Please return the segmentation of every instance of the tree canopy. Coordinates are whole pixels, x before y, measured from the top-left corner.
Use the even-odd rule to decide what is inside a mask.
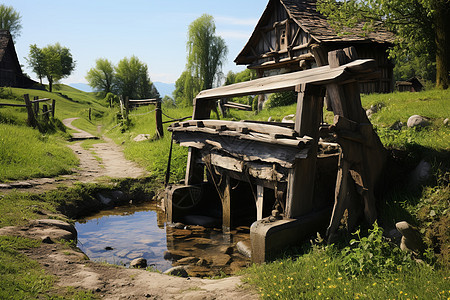
[[[102,97],[105,97],[108,93],[112,92],[116,92],[116,79],[115,68],[112,62],[107,59],[101,58],[96,60],[96,66],[90,69],[85,77],[91,87],[96,91],[101,93]]]
[[[190,24],[188,30],[187,53],[187,61],[186,70],[176,82],[175,99],[177,103],[184,103],[187,105],[192,105],[192,101],[195,95],[202,90],[211,88],[220,81],[222,75],[221,68],[228,52],[227,47],[223,39],[215,34],[216,27],[212,16],[204,14]]]
[[[14,39],[20,36],[22,27],[21,22],[21,18],[20,14],[16,11],[14,9],[12,6],[7,6],[1,3],[0,8],[0,29],[4,29],[9,30]]]
[[[58,42],[57,44],[47,46],[41,49],[34,45],[30,45],[30,49],[29,56],[27,60],[28,64],[37,75],[42,83],[42,77],[46,77],[49,83],[49,91],[52,92],[53,83],[69,76],[75,68],[75,62],[73,59],[69,49],[60,45]]]
[[[127,96],[133,99],[156,98],[160,97],[159,93],[150,80],[148,73],[148,69],[147,65],[139,60],[135,55],[130,58],[125,58],[120,61],[115,69],[116,75],[117,88],[120,95]]]
[[[450,29],[450,1],[446,0],[368,0],[364,1],[354,0],[337,1],[333,0],[318,0],[318,10],[325,15],[333,26],[341,31],[345,27],[351,27],[360,22],[365,22],[365,29],[370,30],[380,23],[397,35],[396,47],[391,52],[392,56],[402,63],[409,63],[413,62],[421,68],[425,65],[429,65],[430,60],[435,63],[436,75],[436,86],[446,89],[449,83],[449,77]]]

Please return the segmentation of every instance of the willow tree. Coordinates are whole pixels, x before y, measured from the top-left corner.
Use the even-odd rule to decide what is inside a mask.
[[[186,76],[185,87],[185,93],[189,89],[189,93],[195,95],[201,90],[211,88],[218,82],[222,75],[222,66],[228,52],[228,50],[224,40],[215,34],[216,27],[212,16],[204,14],[189,25],[187,47],[187,70],[190,76]]]
[[[393,57],[402,60],[415,57],[429,57],[436,63],[436,87],[447,89],[449,84],[450,58],[450,0],[346,0],[342,1],[330,0],[319,0],[318,5],[319,11],[325,15],[333,26],[342,32],[345,27],[351,27],[361,22],[365,22],[365,27],[369,31],[380,23],[397,35],[396,47],[391,52]]]

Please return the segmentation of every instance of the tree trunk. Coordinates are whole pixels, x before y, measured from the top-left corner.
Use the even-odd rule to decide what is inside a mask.
[[[447,89],[449,85],[449,73],[450,69],[449,65],[450,61],[449,55],[450,57],[450,17],[449,19],[450,11],[450,4],[444,3],[436,10],[435,21],[435,28],[436,36],[435,34],[436,50],[436,87],[439,88]]]
[[[52,76],[48,76],[47,79],[49,83],[49,92],[52,92],[53,80]]]

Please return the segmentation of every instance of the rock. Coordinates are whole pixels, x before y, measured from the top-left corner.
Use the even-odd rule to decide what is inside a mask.
[[[404,124],[400,121],[396,121],[394,124],[389,127],[389,129],[393,130],[397,130],[400,131],[402,129],[403,125]]]
[[[189,276],[194,277],[210,277],[218,275],[217,272],[218,274],[217,270],[213,270],[207,267],[201,266],[186,266],[186,268],[185,268],[188,273]]]
[[[211,264],[215,266],[224,266],[229,265],[232,261],[232,259],[230,255],[224,254],[213,254],[208,257],[209,262],[210,260],[211,262]]]
[[[372,115],[378,112],[384,105],[380,103],[378,104],[373,105],[368,109],[366,110],[366,114],[370,119],[371,115]]]
[[[422,160],[410,174],[408,180],[410,189],[411,188],[418,188],[428,180],[430,176],[431,166],[429,163],[424,160]]]
[[[179,229],[184,229],[185,225],[183,223],[177,222],[179,223],[175,223],[171,226],[174,228]]]
[[[411,128],[416,127],[425,127],[429,125],[430,123],[428,118],[418,115],[414,115],[410,117],[407,122],[407,127]]]
[[[422,239],[420,232],[415,228],[409,224],[405,221],[396,223],[397,230],[403,235],[401,240],[400,247],[403,251],[410,251],[416,254],[420,254],[424,252],[425,248],[425,245]]]
[[[286,116],[282,119],[282,123],[294,123],[295,121],[295,114],[291,114]]]
[[[77,236],[77,232],[75,226],[66,222],[60,220],[52,219],[41,219],[37,220],[31,221],[31,225],[34,227],[57,227],[57,228],[71,232],[75,237]]]
[[[229,246],[224,246],[220,247],[220,252],[225,254],[232,255],[234,251],[233,247]]]
[[[146,268],[147,266],[147,260],[143,258],[139,258],[132,260],[130,263],[130,267],[135,268]]]
[[[48,236],[44,236],[43,238],[42,236],[42,243],[51,244],[53,244],[54,243],[52,239]]]
[[[208,265],[208,261],[204,259],[199,259],[196,263],[197,266],[206,266]]]
[[[2,183],[1,185],[0,183],[0,189],[12,189],[12,186],[11,185]]]
[[[198,258],[194,257],[187,257],[183,258],[179,260],[177,260],[177,263],[181,265],[196,264],[199,260]]]
[[[112,199],[108,197],[104,196],[101,194],[97,194],[97,199],[101,201],[101,203],[105,205],[109,205],[112,201]]]
[[[388,239],[389,239],[394,243],[399,246],[400,246],[402,235],[396,228],[393,229],[388,231],[387,230],[385,234]]]
[[[246,257],[251,258],[251,247],[250,242],[246,241],[240,241],[236,244],[236,248],[239,253]]]
[[[112,190],[111,195],[115,200],[123,200],[125,195],[122,191],[113,191]]]
[[[184,278],[188,277],[188,273],[187,272],[183,266],[178,266],[169,269],[164,272],[164,274],[169,275],[181,277],[185,277]]]
[[[448,126],[450,121],[449,118],[446,118],[446,120],[445,118],[443,122],[444,126]]]
[[[29,182],[14,182],[9,185],[13,188],[29,188],[33,187],[33,184]]]
[[[271,122],[273,119],[270,115],[267,121],[267,122]]]
[[[150,134],[140,134],[136,136],[133,140],[134,142],[138,142],[150,140],[151,138]]]
[[[186,251],[178,250],[168,250],[164,252],[164,259],[169,260],[178,260],[190,256],[190,253]]]
[[[115,250],[113,249],[115,248],[108,246],[106,246],[104,249],[104,250],[109,251]]]
[[[221,220],[219,219],[207,216],[195,215],[189,215],[184,217],[185,224],[198,225],[205,227],[213,227],[221,224]]]

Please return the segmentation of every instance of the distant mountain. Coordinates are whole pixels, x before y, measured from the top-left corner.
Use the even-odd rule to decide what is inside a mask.
[[[166,95],[172,97],[172,93],[175,89],[175,85],[176,84],[172,83],[153,82],[153,83],[157,89],[160,94],[161,98],[162,98]],[[69,84],[69,86],[85,92],[93,92],[93,90],[88,84],[82,83],[73,83]]]
[[[165,95],[172,97],[172,93],[175,89],[175,84],[173,83],[167,83],[157,82],[153,82],[153,83],[157,89],[162,99]]]
[[[93,92],[92,88],[87,84],[83,83],[72,83],[68,85],[79,90],[86,92]]]

